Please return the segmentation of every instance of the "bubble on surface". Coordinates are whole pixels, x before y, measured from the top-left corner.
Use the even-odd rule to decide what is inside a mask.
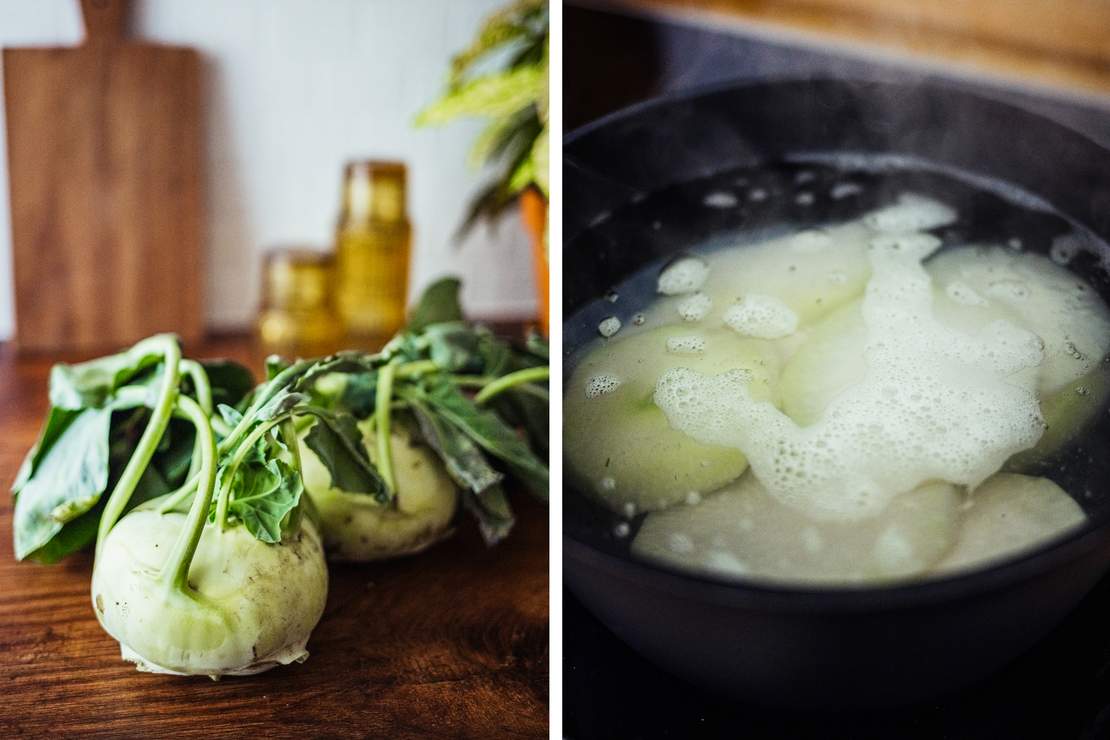
[[[669,337],[666,341],[666,348],[669,353],[687,355],[696,355],[703,354],[706,349],[706,341],[704,337],[696,335],[686,335],[682,336]]]
[[[607,374],[590,377],[586,384],[585,393],[586,397],[592,399],[613,392],[621,385],[621,381],[617,376]]]
[[[726,310],[723,317],[725,324],[741,335],[765,339],[775,339],[789,336],[796,331],[798,324],[798,317],[786,304],[773,296],[752,293],[744,296],[739,302]]]
[[[665,295],[680,295],[696,292],[704,285],[709,276],[709,267],[706,261],[697,257],[687,256],[678,258],[665,267],[659,276],[657,286],[658,292]]]
[[[768,200],[769,195],[768,191],[762,188],[754,188],[749,192],[748,197],[751,202],[760,202]]]
[[[735,207],[739,202],[737,197],[732,193],[725,191],[715,191],[705,196],[703,203],[706,207],[722,209]]]
[[[614,316],[610,316],[602,320],[598,326],[598,332],[602,337],[609,338],[618,333],[622,325],[620,319]]]
[[[692,322],[700,321],[706,317],[712,309],[713,303],[712,299],[708,294],[701,292],[696,292],[682,299],[677,305],[677,310],[683,321]]]
[[[842,182],[833,186],[830,191],[830,197],[835,200],[841,200],[861,193],[863,189],[859,184],[852,182]]]
[[[815,197],[813,193],[806,191],[801,191],[795,197],[795,201],[797,205],[806,206],[813,205],[815,201]]]

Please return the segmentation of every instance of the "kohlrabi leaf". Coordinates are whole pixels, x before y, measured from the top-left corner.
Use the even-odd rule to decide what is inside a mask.
[[[53,445],[66,430],[72,421],[82,413],[78,410],[69,410],[56,407],[50,407],[47,418],[37,441],[25,457],[18,472],[12,487],[12,493],[18,493],[34,473],[43,458],[51,449]]]
[[[49,384],[50,403],[54,407],[71,410],[101,407],[109,401],[113,392],[143,370],[161,362],[164,353],[163,344],[166,335],[157,335],[140,342],[124,352],[76,364],[58,364],[52,367]]]
[[[459,299],[460,281],[455,278],[443,278],[427,287],[409,316],[408,322],[405,328],[407,332],[419,332],[433,324],[458,321],[464,319]]]
[[[463,491],[462,500],[466,509],[477,519],[480,529],[487,544],[492,545],[504,538],[512,528],[514,520],[508,501],[500,485],[503,476],[490,466],[478,446],[464,433],[437,415],[410,394],[406,396],[418,421],[423,437],[444,463],[449,475]]]
[[[450,475],[461,488],[477,493],[481,492],[501,482],[504,477],[490,466],[478,446],[464,433],[434,413],[422,402],[408,395],[424,439],[443,461]]]
[[[446,372],[480,371],[481,358],[479,338],[473,330],[462,322],[450,322],[433,324],[425,328],[422,338],[427,344],[429,357],[438,368]]]
[[[217,407],[218,412],[225,423],[230,427],[234,429],[242,420],[243,416],[238,410],[224,403],[220,403]]]
[[[240,465],[232,482],[228,502],[228,511],[245,526],[254,537],[263,542],[274,544],[281,541],[283,523],[288,515],[296,506],[303,491],[302,478],[288,464],[278,459],[271,459],[265,462],[254,461]],[[227,472],[225,467],[221,473],[221,485],[227,483],[223,479]]]
[[[495,485],[479,493],[473,493],[462,497],[463,506],[478,520],[479,528],[487,545],[495,545],[510,533],[515,521],[509,505],[507,497],[500,485]]]
[[[358,419],[364,419],[373,414],[376,406],[377,380],[378,376],[376,372],[363,372],[346,376],[346,383],[339,398],[339,405],[347,410]]]
[[[112,408],[91,408],[77,413],[44,454],[16,496],[13,515],[14,547],[16,558],[22,560],[47,544],[66,524],[93,508],[99,500],[108,482],[109,470],[109,432]]]
[[[292,392],[284,388],[275,394],[257,410],[255,417],[256,421],[269,421],[290,411],[297,406],[308,400],[307,394]]]
[[[221,359],[201,361],[201,364],[207,375],[212,391],[213,403],[231,406],[237,406],[243,398],[249,394],[255,385],[255,380],[250,370],[244,366],[231,360]]]
[[[386,488],[384,481],[370,460],[354,417],[347,413],[337,413],[315,408],[307,408],[303,410],[316,417],[316,421],[305,438],[305,442],[329,471],[333,487],[344,491],[371,495],[383,503],[388,502],[391,494]]]
[[[536,495],[546,500],[548,493],[548,468],[532,451],[526,442],[522,439],[493,412],[479,407],[462,395],[456,387],[446,379],[440,379],[421,392],[421,399],[441,416],[468,436],[490,454],[502,460],[517,477]]]

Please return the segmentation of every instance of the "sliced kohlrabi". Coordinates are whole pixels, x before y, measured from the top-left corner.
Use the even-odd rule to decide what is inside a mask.
[[[711,301],[711,307],[699,321],[688,322],[693,326],[715,327],[723,324],[725,313],[748,295],[771,296],[786,305],[797,317],[803,326],[861,295],[872,272],[867,254],[869,241],[877,233],[858,221],[824,228],[797,232],[787,236],[737,248],[715,251],[704,256],[709,268],[708,280],[699,291]],[[679,309],[688,296],[660,297],[646,313],[647,323],[670,323],[683,320]]]
[[[962,497],[958,488],[944,483],[930,483],[896,497],[878,516],[854,522],[819,522],[773,499],[750,472],[729,487],[705,497],[700,503],[648,515],[631,546],[634,554],[693,571],[720,575],[798,583],[829,583],[886,581],[918,575],[937,562],[956,541]]]
[[[682,325],[664,327],[599,344],[576,368],[564,393],[564,412],[567,424],[563,450],[570,470],[583,488],[596,494],[613,510],[624,513],[663,509],[696,494],[707,493],[741,476],[748,462],[738,450],[700,443],[672,427],[652,399],[657,379],[669,368],[684,367],[715,374],[736,368],[752,372],[751,392],[754,398],[777,401],[778,354],[768,341],[742,338],[726,328],[708,330]]]
[[[1044,359],[1038,371],[1038,386],[1043,398],[1048,398],[1097,368],[1110,349],[1110,312],[1091,286],[1065,268],[1040,255],[997,247],[968,247],[941,252],[926,265],[936,290],[934,313],[943,323],[971,334],[1000,319],[1007,320],[1038,335],[1044,343]]]
[[[986,563],[1021,553],[1049,539],[1071,530],[1086,521],[1086,515],[1078,504],[1062,489],[1049,479],[999,472],[969,494],[959,535],[953,548],[930,572],[939,574],[980,566]]]
[[[458,503],[458,492],[443,464],[428,447],[417,442],[414,436],[403,426],[395,425],[390,434],[393,467],[396,489],[392,502],[384,503],[369,495],[344,491],[333,486],[329,471],[306,444],[301,443],[302,469],[306,489],[322,520],[325,546],[331,558],[338,560],[365,561],[380,560],[419,552],[446,537]],[[377,466],[379,449],[371,418],[360,424],[371,460]]]

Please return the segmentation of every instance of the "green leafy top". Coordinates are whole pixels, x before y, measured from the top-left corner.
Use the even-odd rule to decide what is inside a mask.
[[[206,501],[207,517],[221,527],[242,525],[261,542],[277,543],[298,525],[303,488],[294,420],[308,417],[315,421],[304,441],[329,471],[334,486],[386,506],[396,506],[388,430],[394,414],[408,415],[463,491],[466,508],[475,514],[490,543],[506,535],[513,518],[500,484],[506,475],[516,477],[538,496],[547,497],[547,467],[539,456],[547,451],[547,346],[534,337],[522,348],[508,344],[484,328],[463,323],[456,279],[447,279],[431,286],[417,305],[406,328],[379,353],[343,352],[323,358],[267,361],[267,380],[253,388],[248,369],[225,360],[200,363],[181,359],[176,338],[163,335],[142,341],[126,352],[77,365],[56,365],[50,379],[51,406],[40,436],[13,483],[15,556],[53,562],[106,534],[127,508],[160,496],[160,511],[176,510],[191,501]],[[378,466],[373,465],[356,422],[372,415],[378,429]],[[209,463],[203,463],[202,437],[217,441]],[[182,546],[183,561],[191,558],[202,520],[196,520],[191,548]],[[187,574],[187,562],[181,562],[174,571]]]
[[[497,217],[526,188],[535,186],[546,196],[548,192],[548,101],[549,13],[547,0],[518,0],[487,18],[471,45],[453,58],[445,92],[440,98],[419,113],[415,121],[418,126],[439,125],[465,117],[483,117],[491,120],[474,142],[469,157],[472,167],[487,163],[499,167],[499,176],[474,198],[460,232],[465,233],[482,217]]]

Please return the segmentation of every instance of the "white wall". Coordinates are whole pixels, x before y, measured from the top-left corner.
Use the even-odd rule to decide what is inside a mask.
[[[348,158],[371,156],[404,159],[410,168],[409,211],[415,230],[413,293],[436,276],[454,272],[464,277],[464,305],[474,315],[490,317],[529,314],[535,305],[528,245],[514,214],[494,229],[479,228],[460,246],[451,237],[464,212],[466,198],[480,186],[483,178],[466,166],[465,151],[481,123],[468,121],[440,129],[412,129],[412,115],[439,93],[451,54],[465,46],[481,20],[505,0],[136,0],[132,33],[146,40],[193,46],[201,52],[205,63],[207,162],[207,319],[213,328],[249,326],[258,304],[261,255],[268,246],[303,242],[329,246],[338,206],[342,163]],[[0,0],[0,46],[77,45],[83,34],[77,0]],[[0,126],[0,330],[0,339],[10,336],[13,325],[10,228],[6,151]]]

